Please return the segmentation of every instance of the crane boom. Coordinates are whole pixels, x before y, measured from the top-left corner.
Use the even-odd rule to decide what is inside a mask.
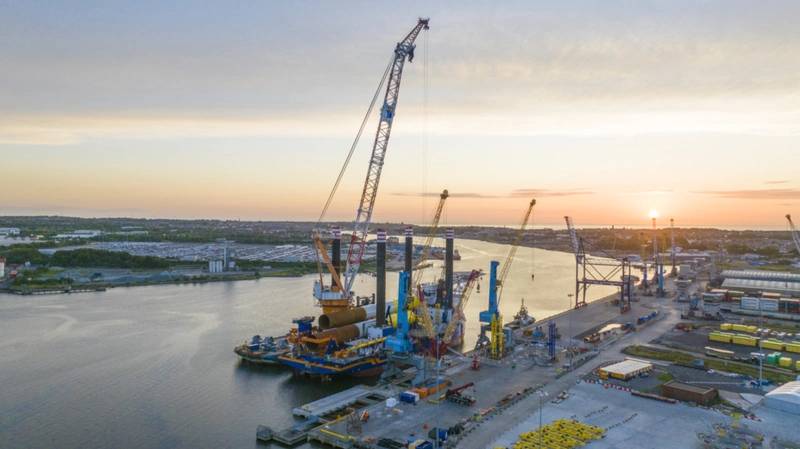
[[[522,223],[508,252],[505,262],[502,266],[500,274],[497,281],[497,300],[499,304],[505,280],[510,271],[510,268],[523,237],[524,237],[525,231],[534,207],[536,203],[536,199],[532,199],[522,221]]]
[[[418,303],[416,313],[428,337],[433,339],[434,335],[433,326],[424,296],[420,290],[423,278],[422,274],[425,267],[430,256],[431,247],[438,230],[441,217],[445,203],[449,195],[448,190],[445,189],[441,194],[430,228],[423,247],[421,257],[417,265],[417,270],[415,286],[408,294],[417,294]]]
[[[785,216],[789,224],[790,230],[791,235],[797,251],[800,256],[800,232],[796,228],[793,222],[790,214],[788,214]]]
[[[453,313],[450,322],[445,330],[442,340],[447,345],[451,340],[456,329],[457,323],[465,321],[464,310],[476,283],[482,274],[479,270],[472,270],[465,284],[461,294],[460,300]]]
[[[362,261],[380,179],[397,104],[402,73],[405,61],[413,62],[415,46],[414,42],[422,30],[427,30],[429,20],[420,18],[415,26],[402,41],[397,44],[394,51],[395,56],[391,67],[383,104],[380,113],[380,119],[373,146],[369,165],[354,223],[354,231],[351,237],[344,276],[344,294],[349,295]]]

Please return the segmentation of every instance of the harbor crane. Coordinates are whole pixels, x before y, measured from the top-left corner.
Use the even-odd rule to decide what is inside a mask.
[[[630,310],[630,306],[633,281],[630,262],[627,257],[618,259],[606,254],[602,258],[590,256],[586,251],[588,243],[583,237],[578,234],[571,217],[565,216],[565,220],[575,256],[576,261],[575,284],[575,309],[586,306],[586,292],[590,286],[595,285],[615,286],[620,288],[620,297],[619,301],[620,313],[624,313]]]
[[[403,70],[406,61],[413,63],[416,39],[422,31],[429,29],[429,18],[419,18],[417,23],[403,39],[396,44],[392,60],[384,75],[346,160],[324,207],[318,223],[322,221],[342,178],[382,86],[386,84],[382,105],[379,112],[379,122],[375,136],[368,168],[354,222],[343,275],[327,258],[327,251],[320,237],[320,232],[315,230],[313,238],[318,260],[322,258],[333,279],[334,286],[325,287],[321,268],[319,281],[315,282],[314,292],[317,300],[326,312],[354,306],[352,289],[360,268],[367,243],[367,239],[393,123],[396,113]]]
[[[438,231],[440,221],[446,201],[449,196],[448,190],[445,189],[441,194],[429,231],[423,246],[421,255],[416,267],[416,280],[414,283],[414,288],[408,292],[412,297],[410,303],[416,305],[415,311],[424,331],[425,336],[431,339],[435,339],[435,332],[424,294],[422,291],[422,283],[424,270],[430,264],[429,260],[433,241]],[[413,277],[410,272],[409,275]]]
[[[789,225],[790,231],[791,236],[794,243],[799,256],[800,256],[800,231],[797,230],[793,222],[790,214],[786,214],[785,218],[787,219]]]
[[[489,326],[491,338],[489,341],[490,352],[490,356],[495,359],[501,358],[504,352],[505,344],[503,330],[503,320],[499,308],[500,302],[504,285],[519,246],[523,238],[534,207],[537,201],[533,198],[530,202],[522,221],[521,225],[508,252],[507,256],[501,268],[499,276],[497,274],[497,267],[500,263],[496,261],[490,261],[490,276],[489,305],[488,310],[480,312],[479,317],[481,322]],[[482,337],[479,341],[479,346],[485,339],[483,332],[485,326],[482,326]]]

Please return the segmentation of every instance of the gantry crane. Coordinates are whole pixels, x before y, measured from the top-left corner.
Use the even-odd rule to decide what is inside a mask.
[[[790,228],[790,232],[797,251],[800,257],[800,232],[796,228],[789,213],[785,217],[787,220]]]
[[[517,232],[500,272],[499,277],[497,274],[497,266],[500,264],[496,261],[490,261],[490,277],[489,306],[488,310],[480,312],[480,321],[489,326],[491,337],[489,341],[490,351],[490,356],[496,359],[502,357],[505,348],[505,344],[503,332],[503,322],[499,307],[500,302],[504,285],[519,245],[523,238],[534,207],[536,203],[536,199],[532,199],[524,215],[521,226]],[[478,343],[481,344],[485,340],[485,334]],[[484,326],[482,326],[482,333],[483,335]]]
[[[620,288],[621,295],[619,301],[620,313],[627,312],[630,308],[633,281],[630,264],[628,258],[617,259],[600,251],[606,257],[602,258],[589,256],[586,251],[587,241],[578,234],[571,217],[564,216],[576,260],[575,289],[575,309],[586,306],[586,292],[591,285],[597,285],[616,286]]]
[[[405,62],[412,62],[414,57],[415,41],[421,31],[428,29],[429,20],[420,18],[412,30],[395,46],[393,59],[382,80],[380,86],[387,82],[379,117],[379,123],[375,136],[368,168],[354,223],[342,280],[336,268],[325,259],[325,265],[331,273],[335,286],[326,289],[320,267],[320,279],[316,284],[314,290],[315,296],[325,312],[353,306],[352,288],[360,267],[364,253],[381,175],[392,127],[396,112],[402,74]],[[343,172],[349,161],[359,137],[357,137],[324,208],[320,220],[321,221],[339,184]],[[319,232],[315,231],[313,239],[318,258],[326,259],[326,249],[319,236]],[[370,110],[374,104],[374,98]]]

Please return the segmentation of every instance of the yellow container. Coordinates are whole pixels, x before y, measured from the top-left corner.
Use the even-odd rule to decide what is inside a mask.
[[[723,323],[720,325],[720,329],[723,330],[729,331],[733,329],[733,325],[730,323]]]
[[[732,339],[732,343],[737,345],[748,346],[754,347],[758,345],[758,339],[750,336],[742,335],[735,335]]]
[[[784,351],[785,346],[783,342],[774,340],[762,340],[761,344],[762,348],[780,351]]]
[[[733,336],[733,334],[718,332],[711,332],[708,337],[710,341],[722,342],[727,343],[731,343]]]
[[[790,343],[785,343],[785,351],[793,353],[800,353],[800,342],[794,342]]]
[[[787,357],[781,357],[779,360],[779,366],[785,368],[791,368],[792,364],[792,359]]]

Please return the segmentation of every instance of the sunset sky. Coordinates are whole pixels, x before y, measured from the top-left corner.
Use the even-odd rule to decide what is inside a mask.
[[[452,194],[445,220],[453,224],[507,224],[517,222],[531,196],[537,197],[536,225],[561,224],[563,214],[573,215],[578,224],[647,225],[651,208],[683,225],[785,229],[783,214],[800,214],[800,1],[765,1],[403,2],[160,2],[0,2],[0,214],[316,220],[393,48],[421,16],[431,16],[431,30],[419,38],[415,62],[407,64],[375,213],[377,221],[423,222],[430,217],[437,193],[447,187]],[[353,219],[377,121],[372,118],[328,218]]]

